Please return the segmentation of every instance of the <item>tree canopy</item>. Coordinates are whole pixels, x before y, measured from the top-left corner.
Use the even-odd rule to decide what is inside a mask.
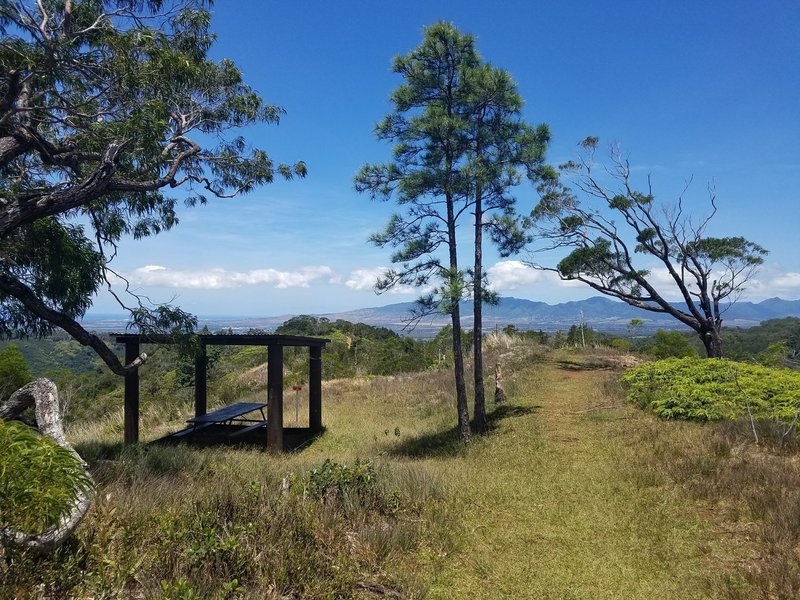
[[[486,228],[505,254],[517,251],[528,239],[520,227],[511,191],[525,176],[533,177],[541,163],[549,136],[547,126],[530,127],[519,118],[522,102],[508,73],[484,63],[476,50],[474,37],[459,32],[452,24],[440,22],[426,28],[422,44],[407,55],[395,58],[394,69],[405,81],[391,94],[395,110],[376,126],[377,138],[394,143],[392,162],[364,166],[356,177],[356,189],[382,200],[393,198],[403,210],[392,216],[384,230],[371,236],[376,246],[397,248],[391,260],[395,264],[376,285],[379,292],[398,285],[411,285],[424,289],[413,318],[420,318],[437,311],[451,314],[457,405],[461,435],[466,440],[469,436],[460,329],[460,300],[472,293],[475,304],[476,391],[475,414],[478,430],[485,425],[480,343],[480,303],[492,295],[485,293],[482,266],[482,235]],[[468,271],[459,266],[457,226],[472,211],[474,219],[474,268]]]
[[[375,127],[379,139],[395,142],[392,162],[378,165],[365,165],[357,175],[355,184],[358,191],[368,191],[372,197],[386,200],[395,195],[397,203],[405,208],[405,213],[392,215],[384,231],[374,234],[371,239],[376,245],[399,248],[392,257],[392,263],[403,265],[400,269],[392,269],[376,284],[379,292],[400,284],[434,288],[419,300],[419,317],[437,310],[451,314],[456,399],[460,436],[466,442],[470,436],[463,358],[459,302],[466,293],[466,278],[458,263],[456,222],[467,210],[471,185],[460,169],[465,165],[468,144],[466,120],[460,110],[468,95],[467,86],[468,72],[480,64],[472,36],[460,34],[451,24],[440,22],[426,29],[422,44],[407,55],[395,59],[393,70],[405,79],[391,95],[396,109]],[[443,246],[447,251],[447,260],[444,265],[436,253]]]
[[[706,215],[697,217],[686,212],[682,195],[673,205],[657,202],[648,176],[646,191],[637,190],[632,180],[629,161],[613,148],[611,166],[596,165],[593,158],[599,140],[591,136],[581,143],[583,151],[580,160],[561,165],[562,177],[553,171],[540,186],[541,199],[533,214],[540,237],[552,244],[548,247],[573,247],[572,251],[553,268],[562,278],[581,281],[600,292],[645,310],[669,314],[698,333],[709,357],[723,356],[720,333],[725,309],[739,298],[767,254],[764,248],[741,237],[712,237],[705,233],[718,208],[714,189],[710,189],[710,209]],[[657,281],[652,264],[663,270],[665,283]],[[577,191],[565,184],[563,176],[572,176]],[[676,294],[681,299],[677,304],[670,299]]]
[[[247,192],[278,177],[305,176],[305,164],[275,164],[263,149],[251,148],[236,129],[258,123],[277,123],[284,110],[267,104],[246,83],[231,60],[213,61],[207,56],[215,37],[210,31],[209,2],[202,0],[134,0],[0,0],[0,284],[0,333],[48,333],[55,325],[95,350],[114,372],[122,373],[136,365],[123,365],[100,339],[83,329],[78,321],[90,306],[94,293],[105,285],[131,314],[131,325],[145,332],[179,327],[190,331],[196,323],[190,315],[169,305],[151,306],[145,298],[131,294],[123,279],[122,290],[111,287],[120,277],[112,268],[118,242],[126,235],[139,239],[171,229],[178,222],[176,203],[181,197],[188,206],[206,202],[209,197],[228,197]]]

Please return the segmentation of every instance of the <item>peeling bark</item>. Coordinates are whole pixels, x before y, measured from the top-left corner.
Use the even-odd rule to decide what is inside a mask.
[[[24,386],[15,392],[7,401],[0,405],[0,419],[14,419],[31,406],[35,407],[37,426],[40,434],[48,436],[61,446],[70,451],[86,469],[86,464],[66,440],[61,417],[56,385],[48,379],[40,378]],[[59,546],[76,529],[87,513],[91,505],[92,494],[80,491],[76,497],[71,511],[63,516],[57,524],[38,534],[27,534],[10,529],[0,528],[0,543],[37,553],[47,553]],[[87,478],[91,479],[87,469]]]

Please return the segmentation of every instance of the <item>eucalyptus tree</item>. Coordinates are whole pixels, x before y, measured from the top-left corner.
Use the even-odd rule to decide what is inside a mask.
[[[598,144],[598,138],[590,137],[581,143],[582,152],[579,160],[562,165],[563,174],[573,177],[577,192],[564,184],[556,172],[551,172],[540,186],[541,198],[533,213],[539,238],[552,242],[550,247],[569,247],[573,250],[554,267],[548,267],[565,279],[581,281],[597,291],[647,311],[667,314],[697,332],[709,357],[722,357],[721,327],[725,309],[738,299],[763,262],[767,250],[743,237],[711,237],[705,232],[717,211],[716,193],[711,188],[708,213],[698,218],[686,212],[682,195],[674,205],[659,203],[655,198],[649,177],[645,191],[637,190],[632,180],[629,162],[616,150],[612,151],[611,165],[596,165],[593,158]],[[663,277],[656,277],[648,263],[655,263],[663,272]],[[677,294],[682,302],[673,304],[669,299]]]
[[[511,190],[521,182],[521,170],[532,177],[540,166],[549,135],[546,127],[530,128],[519,119],[521,100],[509,75],[482,62],[475,48],[474,37],[462,34],[453,25],[441,22],[426,28],[423,43],[409,54],[395,59],[394,70],[406,80],[391,95],[396,109],[375,127],[379,139],[394,142],[393,161],[385,164],[364,166],[356,177],[356,189],[385,200],[394,197],[405,212],[392,215],[385,229],[370,238],[376,245],[398,248],[391,260],[395,265],[377,283],[378,292],[400,285],[410,285],[426,289],[412,318],[418,319],[435,311],[451,314],[457,411],[460,435],[466,442],[470,433],[462,350],[460,301],[472,293],[475,306],[475,425],[478,430],[486,428],[481,336],[481,303],[485,300],[482,246],[484,228],[501,247],[501,252],[510,253],[519,249],[528,238],[519,227]],[[462,218],[472,212],[474,217],[474,266],[470,272],[459,267],[457,226]],[[442,262],[437,253],[446,249],[448,261]]]
[[[83,344],[91,346],[114,372],[122,374],[136,365],[123,365],[105,343],[78,324],[99,288],[107,286],[131,315],[131,324],[145,332],[174,327],[193,328],[193,317],[169,305],[152,306],[143,298],[115,292],[110,282],[119,281],[111,265],[121,237],[143,238],[169,229],[177,223],[175,194],[179,188],[186,204],[204,203],[210,197],[230,197],[269,182],[276,176],[304,176],[306,166],[275,164],[262,149],[251,149],[235,130],[258,123],[277,123],[283,109],[268,105],[244,81],[239,70],[231,60],[214,61],[207,56],[215,37],[210,31],[209,1],[199,0],[0,0],[0,289],[0,332],[44,333],[59,326]]]

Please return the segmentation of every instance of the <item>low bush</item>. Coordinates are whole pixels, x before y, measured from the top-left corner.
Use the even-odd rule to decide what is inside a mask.
[[[622,379],[627,386],[627,398],[639,407],[649,409],[659,416],[675,419],[709,420],[734,419],[752,414],[755,419],[774,419],[792,421],[800,407],[800,373],[786,369],[778,369],[752,364],[717,359],[671,358],[642,365],[628,370]]]
[[[398,501],[396,492],[385,490],[379,483],[379,477],[372,462],[356,460],[352,465],[341,464],[327,459],[319,466],[314,468],[295,480],[294,485],[296,491],[302,490],[302,494],[319,499],[342,508],[348,514],[363,510],[375,510],[381,513],[390,514],[397,508]]]
[[[26,533],[40,533],[49,527],[58,523],[59,519],[71,509],[79,490],[88,491],[90,481],[80,461],[68,450],[60,446],[47,437],[40,436],[30,427],[20,422],[0,420],[0,527],[7,528]]]

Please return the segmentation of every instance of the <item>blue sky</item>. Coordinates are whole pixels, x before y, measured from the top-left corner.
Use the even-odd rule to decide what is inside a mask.
[[[800,298],[800,263],[797,240],[800,221],[800,42],[800,7],[794,2],[561,2],[327,1],[283,2],[240,0],[215,4],[212,28],[220,36],[212,55],[234,59],[247,80],[268,102],[283,106],[288,112],[279,126],[260,126],[244,132],[253,145],[265,148],[276,161],[306,161],[310,173],[306,179],[271,184],[247,196],[180,211],[181,223],[171,231],[150,239],[123,242],[115,266],[155,301],[173,301],[199,315],[272,315],[308,312],[321,313],[414,299],[413,290],[376,296],[369,287],[379,269],[388,266],[390,251],[367,244],[368,234],[382,227],[394,207],[355,193],[352,178],[362,163],[387,161],[391,148],[374,138],[373,125],[391,110],[389,94],[402,81],[390,71],[391,59],[419,45],[423,27],[443,19],[476,36],[478,50],[486,60],[512,74],[525,101],[524,116],[531,124],[548,123],[554,136],[547,159],[557,164],[575,156],[577,142],[590,134],[621,145],[639,175],[651,174],[657,199],[670,203],[690,177],[688,206],[699,215],[707,210],[707,185],[714,182],[720,207],[709,232],[714,235],[742,235],[771,251],[746,299]],[[499,293],[554,303],[593,295],[588,288],[563,283],[486,251],[490,275]],[[530,185],[517,191],[520,209],[529,210],[537,199]],[[92,312],[115,312],[114,302],[105,294],[98,297]],[[554,263],[556,256],[537,259]]]

